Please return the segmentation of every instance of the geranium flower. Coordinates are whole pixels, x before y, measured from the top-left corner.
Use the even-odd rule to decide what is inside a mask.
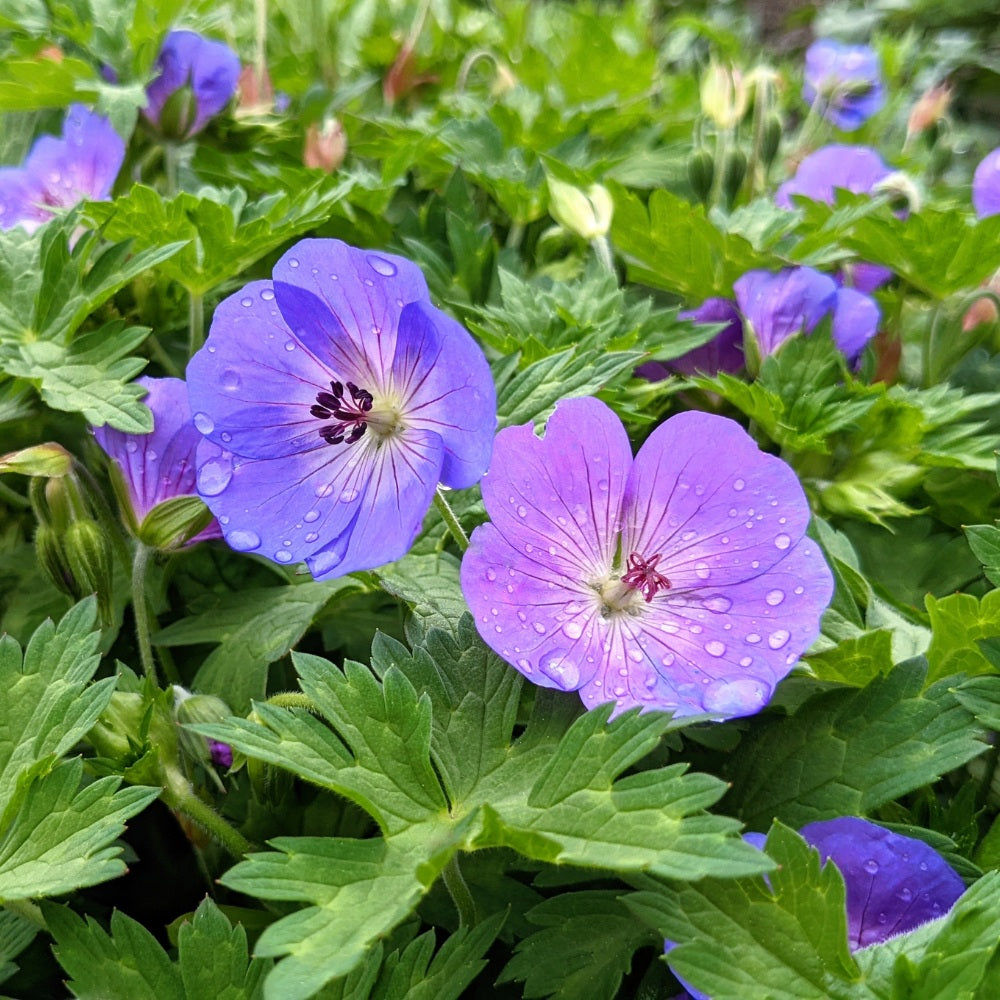
[[[852,952],[881,943],[947,914],[964,891],[963,880],[936,851],[920,840],[895,833],[861,818],[843,817],[809,823],[799,831],[806,842],[819,851],[821,862],[832,861],[840,871],[845,881],[848,942]],[[692,1000],[711,1000],[710,996],[680,979]],[[766,839],[763,834],[747,833],[744,838],[763,850]],[[667,941],[665,950],[669,953],[676,944]]]
[[[613,700],[616,713],[632,707],[671,710],[678,716],[705,713],[720,719],[757,713],[818,633],[820,616],[832,594],[832,576],[817,545],[804,535],[810,510],[793,470],[778,458],[762,453],[738,424],[725,418],[697,412],[679,413],[654,430],[633,461],[627,434],[615,413],[597,399],[561,401],[540,439],[530,424],[501,430],[481,491],[491,522],[476,528],[462,563],[461,584],[484,642],[536,684],[579,693],[587,708]]]
[[[885,98],[879,57],[871,47],[864,45],[846,45],[830,39],[821,39],[814,42],[806,51],[803,90],[803,99],[811,105],[816,104],[825,118],[844,131],[855,131],[883,106]]]
[[[255,551],[284,565],[305,560],[316,579],[372,568],[401,557],[411,545],[439,482],[456,489],[474,485],[488,466],[496,420],[494,387],[485,356],[464,328],[430,303],[427,285],[418,267],[402,257],[356,249],[334,239],[300,241],[276,263],[272,281],[255,281],[219,304],[206,344],[189,362],[188,383],[195,424],[207,439],[199,451],[198,490],[222,524],[227,542],[238,551]]]
[[[636,374],[652,381],[664,379],[674,372],[691,375],[697,372],[714,374],[720,371],[734,373],[742,369],[744,362],[742,347],[743,333],[742,320],[734,302],[730,299],[715,297],[705,300],[697,309],[679,312],[677,317],[700,323],[726,323],[725,327],[709,342],[665,363],[656,361],[646,362],[636,370]]]
[[[147,105],[142,113],[151,124],[167,138],[181,140],[189,138],[204,129],[210,119],[223,110],[235,94],[241,69],[239,58],[225,43],[208,39],[193,31],[179,30],[167,34],[156,64],[160,74],[146,88]]]
[[[763,270],[753,270],[742,275],[734,284],[734,292],[742,314],[753,330],[762,356],[770,355],[788,338],[797,333],[810,334],[825,316],[831,316],[833,340],[849,361],[853,361],[877,331],[881,313],[875,301],[855,289],[839,287],[833,278],[806,267],[795,267],[775,273]]]
[[[68,109],[61,137],[43,136],[36,140],[22,167],[0,167],[0,229],[9,229],[19,225],[31,233],[61,210],[71,208],[84,199],[99,200],[107,199],[124,159],[125,143],[106,118],[91,112],[81,105],[75,104]]]
[[[1000,146],[988,154],[978,165],[974,174],[972,189],[972,200],[977,216],[981,219],[1000,213]]]
[[[161,503],[177,497],[196,495],[196,452],[202,438],[192,422],[186,385],[181,379],[143,377],[137,382],[149,391],[144,401],[153,413],[154,429],[150,434],[132,434],[115,429],[107,425],[94,429],[94,438],[116,466],[120,474],[120,486],[124,486],[123,508],[134,532],[148,513]],[[215,520],[190,540],[189,544],[223,535]]]
[[[792,208],[791,196],[801,195],[816,201],[833,204],[836,189],[844,189],[859,194],[870,194],[878,184],[894,173],[870,147],[834,144],[821,148],[803,159],[794,177],[780,186],[774,199],[779,207]],[[850,284],[860,292],[870,293],[891,279],[893,272],[884,266],[865,262],[859,262],[849,266]]]

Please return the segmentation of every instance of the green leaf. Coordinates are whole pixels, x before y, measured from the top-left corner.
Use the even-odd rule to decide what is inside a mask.
[[[30,58],[6,58],[0,62],[0,107],[5,111],[23,111],[66,106],[75,101],[94,101],[98,94],[98,82],[94,75],[94,67],[83,60],[71,57],[57,59],[34,57]]]
[[[1000,586],[1000,528],[993,525],[971,525],[964,528],[965,534],[969,545],[978,560],[982,563],[986,577],[996,586]]]
[[[68,908],[47,904],[44,909],[46,922],[56,942],[53,951],[62,966],[72,978],[68,985],[75,997],[100,997],[104,1000],[203,1000],[210,997],[219,1000],[262,1000],[262,977],[271,964],[259,958],[249,961],[246,934],[242,926],[233,927],[214,902],[206,898],[190,920],[182,924],[178,936],[178,962],[174,964],[153,936],[138,922],[116,910],[112,916],[110,936],[89,916],[86,922]]]
[[[1000,676],[992,675],[976,677],[966,681],[954,689],[958,701],[980,721],[988,729],[1000,732]]]
[[[925,688],[925,668],[917,661],[908,661],[863,688],[822,693],[810,698],[791,718],[763,721],[735,758],[729,772],[734,786],[726,805],[738,811],[751,829],[761,829],[775,817],[795,827],[833,815],[865,815],[888,801],[931,782],[986,750],[982,728],[957,699],[948,681]]]
[[[18,966],[14,961],[33,941],[39,930],[37,926],[8,910],[0,910],[0,984],[18,971]]]
[[[118,791],[119,778],[106,777],[80,788],[83,771],[82,761],[78,757],[49,769],[44,761],[24,773],[13,796],[7,801],[0,822],[0,899],[16,900],[62,894],[120,876],[126,871],[121,844],[114,844],[125,828],[125,822],[159,796],[159,788],[129,787]]]
[[[197,691],[219,695],[235,711],[246,712],[253,698],[263,698],[269,665],[287,654],[302,637],[324,605],[333,597],[358,586],[357,581],[347,578],[329,583],[307,582],[294,585],[245,590],[216,598],[198,613],[180,621],[155,634],[153,641],[157,645],[178,646],[200,643],[218,644],[201,665],[193,683]]]
[[[978,644],[981,640],[996,639],[1000,634],[1000,590],[993,590],[980,599],[968,594],[954,594],[939,600],[928,594],[926,603],[933,633],[927,656],[930,667],[930,679],[934,680],[959,673],[974,675],[998,672],[996,668],[982,652]]]
[[[791,830],[776,823],[767,839],[767,852],[780,866],[765,879],[720,880],[711,878],[689,885],[665,885],[624,897],[625,903],[676,947],[669,954],[670,965],[696,988],[719,1000],[743,1000],[747,997],[765,996],[772,1000],[873,1000],[886,994],[873,992],[864,981],[848,948],[844,880],[834,864],[820,865],[819,854]]]
[[[415,619],[424,630],[437,626],[453,632],[461,618],[469,610],[462,593],[459,581],[459,560],[448,553],[438,553],[433,555],[407,555],[402,559],[378,570],[379,583],[390,594],[406,602],[411,608]]]
[[[524,982],[524,997],[551,997],[557,1000],[574,1000],[583,996],[596,1000],[613,1000],[617,995],[624,975],[630,971],[633,953],[642,946],[662,947],[661,940],[640,922],[619,899],[620,891],[592,890],[564,894],[546,900],[527,913],[528,920],[542,928],[518,942],[514,956],[505,967],[497,982]]]
[[[878,677],[889,673],[893,667],[891,632],[885,629],[867,632],[844,640],[832,649],[809,656],[809,667],[819,681],[830,681],[855,687],[864,687]]]

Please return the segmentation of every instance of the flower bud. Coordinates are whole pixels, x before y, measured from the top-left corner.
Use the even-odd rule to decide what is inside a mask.
[[[760,156],[762,164],[769,168],[774,161],[779,150],[784,127],[781,117],[775,113],[769,113],[765,119],[761,136]]]
[[[700,94],[702,111],[721,128],[730,129],[736,126],[742,119],[747,109],[748,98],[746,85],[740,72],[730,67],[725,67],[713,60],[710,64],[701,81]]]
[[[748,163],[746,154],[741,149],[733,149],[728,152],[723,163],[722,190],[726,204],[730,206],[738,194],[746,176]]]
[[[190,86],[184,85],[172,93],[165,101],[160,111],[157,127],[164,138],[169,140],[180,141],[186,138],[197,116],[198,106],[194,91]]]
[[[72,468],[72,456],[60,445],[54,442],[48,442],[0,456],[0,472],[14,472],[29,476],[60,477],[67,475]]]
[[[106,533],[101,530],[95,521],[89,518],[80,518],[73,521],[66,530],[63,540],[63,550],[73,576],[77,598],[94,592],[97,596],[100,615],[103,622],[110,622],[113,581],[113,560],[110,543]]]
[[[893,210],[908,212],[919,212],[922,200],[918,189],[911,178],[901,171],[894,171],[874,185],[873,192],[888,194]]]
[[[61,592],[75,598],[79,596],[75,585],[75,581],[62,545],[60,532],[45,523],[40,523],[36,529],[34,541],[36,557],[45,575],[53,585]]]
[[[242,67],[238,80],[237,90],[238,94],[238,110],[242,113],[249,115],[265,113],[271,111],[274,105],[274,92],[272,83],[266,66],[259,68],[253,64],[247,64]]]
[[[232,711],[222,699],[212,695],[192,694],[174,684],[173,689],[175,703],[174,718],[180,726],[179,737],[181,749],[188,757],[206,767],[210,764],[228,769],[233,763],[232,749],[226,744],[204,737],[183,727],[188,724],[208,724],[221,722],[232,715]]]
[[[495,79],[491,89],[491,94],[494,98],[503,96],[515,88],[519,81],[510,68],[503,62],[495,60]]]
[[[213,519],[212,513],[198,496],[178,496],[165,501],[156,506],[146,515],[137,531],[137,538],[146,545],[159,551],[170,551],[181,547],[209,526]]]
[[[693,151],[687,162],[687,171],[688,179],[695,197],[702,203],[706,203],[711,193],[715,169],[714,157],[707,149],[701,148]]]
[[[950,84],[944,83],[935,85],[922,94],[910,113],[907,126],[907,140],[935,126],[948,112],[953,94]]]
[[[347,150],[347,139],[342,125],[338,119],[328,116],[319,127],[314,123],[307,129],[305,143],[303,150],[303,162],[306,167],[313,169],[320,169],[330,174],[338,169],[344,161]]]
[[[610,227],[614,206],[610,195],[606,188],[598,184],[591,185],[586,192],[549,176],[550,213],[557,222],[571,232],[589,241],[606,235]]]

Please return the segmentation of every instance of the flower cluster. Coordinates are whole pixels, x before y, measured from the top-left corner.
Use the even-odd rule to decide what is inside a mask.
[[[476,528],[461,568],[462,588],[484,642],[536,684],[579,693],[587,708],[613,700],[615,713],[634,707],[727,718],[757,713],[818,633],[820,616],[832,595],[832,577],[819,549],[805,534],[810,510],[794,472],[781,460],[761,452],[739,425],[725,418],[697,412],[678,413],[656,429],[633,459],[625,429],[610,408],[591,398],[561,401],[540,439],[530,424],[500,431],[482,491],[491,522]]]
[[[108,198],[125,156],[125,143],[106,118],[91,112],[81,105],[75,104],[68,109],[61,137],[44,136],[35,141],[22,167],[0,167],[0,229],[10,229],[18,225],[31,232],[53,217],[59,210],[71,208],[84,199],[101,200]]]
[[[226,540],[234,549],[258,553],[284,565],[304,561],[317,579],[375,567],[404,556],[417,533],[439,482],[453,489],[474,485],[488,466],[496,420],[495,391],[486,358],[465,328],[432,305],[421,270],[405,258],[357,249],[334,239],[300,241],[276,263],[271,281],[254,281],[218,305],[206,345],[189,362],[188,385],[195,425],[205,438],[198,452],[198,491],[221,523]]]
[[[823,862],[832,861],[840,871],[845,883],[848,942],[851,952],[879,944],[947,914],[965,890],[963,881],[941,856],[924,842],[895,833],[858,817],[842,817],[810,823],[799,830],[803,839],[818,851]],[[708,995],[684,983],[688,996],[693,1000],[712,1000]],[[744,838],[763,850],[766,839],[763,834],[749,833]],[[668,954],[675,945],[667,941]]]
[[[803,89],[803,100],[818,108],[825,118],[844,131],[855,131],[883,106],[885,99],[879,56],[867,45],[845,45],[830,39],[820,39],[813,43],[806,52]]]
[[[195,32],[177,29],[167,35],[156,63],[157,75],[146,89],[147,105],[142,113],[149,123],[167,139],[186,140],[204,129],[210,119],[223,110],[235,94],[240,74],[240,59],[226,44],[206,38]]]

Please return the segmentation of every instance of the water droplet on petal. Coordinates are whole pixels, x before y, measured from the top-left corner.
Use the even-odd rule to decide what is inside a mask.
[[[746,668],[751,666],[753,662],[753,658],[749,656],[745,656],[740,659],[739,664],[742,667]]]
[[[695,573],[698,578],[703,580],[709,578],[710,574],[710,568],[705,562],[700,562],[695,565]]]
[[[287,352],[292,352],[296,349],[296,345],[294,341],[289,340],[284,343],[284,350]]]
[[[579,670],[567,657],[566,651],[557,650],[546,655],[541,664],[540,671],[556,683],[563,690],[573,690],[579,685]]]
[[[265,301],[271,301],[275,298],[273,290],[269,289],[263,289],[260,294],[260,298]]]
[[[281,563],[289,563],[292,559],[291,553],[283,549],[275,552],[274,556],[275,560]]]
[[[775,537],[774,543],[777,548],[781,550],[785,550],[788,549],[791,543],[791,539],[789,535],[782,533]]]
[[[724,655],[726,651],[726,647],[725,644],[717,640],[711,640],[705,644],[705,651],[715,657],[720,657]]]
[[[517,507],[517,513],[519,517],[524,518],[527,514],[527,510],[525,506],[521,505]]]
[[[789,640],[790,634],[787,630],[779,629],[770,635],[768,639],[768,645],[771,649],[776,650],[781,649]]]
[[[234,550],[243,552],[247,551],[251,551],[257,548],[261,545],[261,540],[259,536],[251,530],[245,530],[237,529],[225,536],[227,542]]]
[[[227,488],[232,478],[233,472],[232,463],[224,459],[211,459],[198,469],[197,479],[199,491],[206,496],[213,497],[222,493]]]
[[[912,890],[905,886],[900,889],[898,896],[902,901],[906,902],[910,902],[913,898],[913,894]]]
[[[193,421],[197,430],[204,435],[208,435],[213,432],[215,426],[213,420],[205,412],[199,412],[194,414]]]
[[[240,300],[242,307],[248,308],[252,306],[253,302],[252,298],[249,296],[245,296]]]
[[[578,621],[574,620],[566,623],[562,627],[563,633],[569,638],[575,640],[580,638],[583,631],[583,627]]]
[[[395,265],[390,261],[376,255],[369,255],[366,259],[371,268],[379,274],[388,277],[396,276],[397,270]]]
[[[742,491],[745,487],[745,482],[742,478],[738,478],[734,481],[733,486],[734,490],[738,491]]]
[[[605,479],[601,479],[598,483],[598,487],[600,491],[605,492],[609,489],[609,482]]]
[[[661,659],[661,663],[665,666],[668,667],[672,666],[675,661],[675,657],[673,653],[669,652],[665,652]]]
[[[866,872],[871,875],[876,875],[879,871],[879,865],[877,861],[873,859],[869,859],[864,862],[863,867]]]
[[[331,483],[317,485],[315,492],[316,498],[324,499],[329,497],[333,491],[333,487]]]
[[[229,391],[234,391],[240,388],[241,384],[241,377],[239,373],[232,369],[225,369],[220,376],[220,381],[223,388]]]
[[[303,521],[310,523],[314,522],[318,519],[320,515],[319,511],[313,510],[308,510],[303,517]]]
[[[770,696],[770,688],[764,682],[747,678],[732,681],[720,680],[710,683],[702,693],[702,704],[706,712],[728,716],[748,715],[757,712],[766,703]]]
[[[497,575],[494,569],[488,568],[485,572],[485,576],[488,581],[492,582],[496,580]]]
[[[357,489],[347,488],[340,493],[340,501],[344,503],[350,503],[357,499],[359,492]]]
[[[133,439],[129,438],[126,442],[126,449],[128,452],[133,454],[137,452],[138,448],[137,442]]]
[[[221,440],[225,443],[228,443],[232,441],[232,435],[228,432],[223,431],[220,436]]]
[[[707,609],[715,613],[726,613],[731,609],[733,601],[725,595],[719,594],[714,594],[702,600],[702,606]]]
[[[766,594],[765,599],[766,603],[772,607],[780,605],[786,597],[783,591],[779,589],[774,589]]]
[[[297,268],[299,265],[299,261],[295,258],[291,258],[288,263],[291,268]]]
[[[312,543],[318,539],[318,532],[308,532],[304,537],[304,541],[308,543]]]
[[[759,643],[761,640],[760,634],[752,632],[746,635],[746,642],[753,644]]]
[[[633,662],[640,663],[646,658],[642,650],[634,647],[628,650],[628,656]],[[620,671],[623,675],[628,675],[628,670],[623,667]]]
[[[544,625],[539,622],[535,622],[532,626],[535,632],[540,635],[545,633],[546,629]]]

